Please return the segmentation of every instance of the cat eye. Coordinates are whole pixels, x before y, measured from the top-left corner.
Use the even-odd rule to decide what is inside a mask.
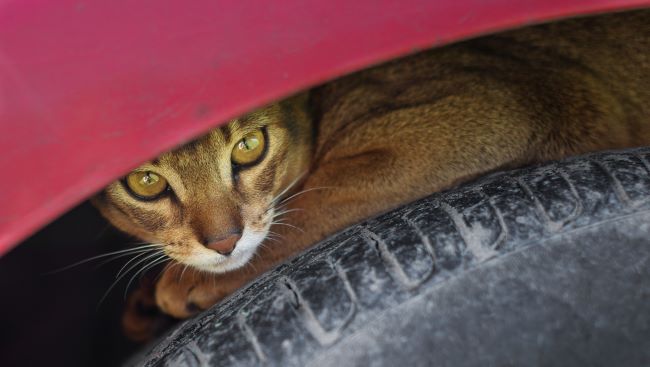
[[[126,185],[131,194],[137,198],[143,200],[153,200],[162,194],[168,187],[167,179],[151,171],[137,171],[131,173],[126,177],[125,182]]]
[[[265,137],[262,130],[258,129],[245,135],[234,147],[231,154],[231,159],[234,164],[241,165],[249,165],[255,163],[262,155],[265,149]]]

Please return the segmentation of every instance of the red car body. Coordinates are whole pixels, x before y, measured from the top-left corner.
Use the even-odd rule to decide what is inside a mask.
[[[278,2],[255,0],[188,1],[174,0],[110,1],[96,0],[6,0],[0,3],[0,212],[0,254],[7,251],[28,235],[143,161],[184,142],[237,115],[294,92],[381,61],[464,38],[563,17],[649,6],[649,0],[465,0],[443,1],[403,0],[285,0]]]

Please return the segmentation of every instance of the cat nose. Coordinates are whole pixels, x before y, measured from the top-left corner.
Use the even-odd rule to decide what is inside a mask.
[[[237,241],[241,238],[241,235],[237,233],[238,234],[230,234],[225,237],[215,240],[206,241],[207,244],[206,247],[215,251],[222,255],[226,256],[232,253],[236,246]]]

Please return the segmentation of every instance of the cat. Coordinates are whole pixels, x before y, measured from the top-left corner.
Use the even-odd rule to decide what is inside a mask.
[[[642,10],[569,20],[500,33],[418,53],[346,76],[243,116],[174,151],[161,155],[105,188],[91,200],[116,228],[151,243],[182,266],[168,266],[155,287],[156,304],[166,313],[183,319],[207,308],[263,272],[346,226],[492,171],[594,151],[648,145],[650,139],[650,11]]]

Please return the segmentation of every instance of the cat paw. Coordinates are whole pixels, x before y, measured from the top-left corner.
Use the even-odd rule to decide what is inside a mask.
[[[182,266],[174,266],[165,270],[156,286],[155,298],[158,306],[163,312],[177,318],[188,318],[210,307],[240,287],[243,283],[234,278],[230,275],[210,274],[193,270],[189,268],[186,269]]]
[[[154,339],[176,321],[161,312],[156,304],[154,294],[154,286],[153,282],[144,281],[139,288],[132,292],[129,296],[123,313],[121,322],[124,334],[129,340],[140,343],[147,342]]]

